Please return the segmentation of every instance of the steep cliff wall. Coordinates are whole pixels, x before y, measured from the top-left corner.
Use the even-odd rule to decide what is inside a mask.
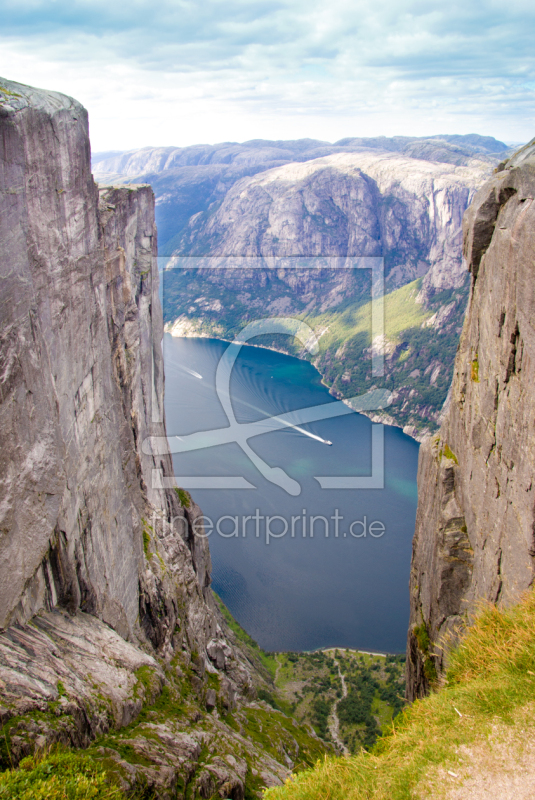
[[[508,149],[506,144],[490,137],[474,135],[456,136],[441,135],[426,138],[404,137],[347,138],[333,144],[313,139],[289,140],[284,141],[254,140],[242,143],[222,143],[214,145],[197,145],[181,148],[172,147],[146,148],[126,152],[93,154],[94,171],[98,181],[148,182],[153,186],[157,199],[157,219],[161,255],[171,255],[178,245],[183,234],[187,233],[190,220],[199,213],[211,212],[238,180],[287,164],[304,162],[336,154],[355,153],[381,154],[392,153],[411,159],[461,166],[477,165],[483,162],[493,166],[507,155]]]
[[[390,276],[390,287],[394,288],[433,270],[428,282],[433,289],[453,288],[462,285],[464,277],[461,267],[461,220],[471,195],[490,170],[488,163],[475,160],[468,166],[455,166],[405,157],[399,154],[362,152],[330,155],[319,159],[285,165],[239,181],[226,195],[222,205],[209,215],[200,215],[192,220],[178,251],[187,255],[200,254],[238,256],[385,256],[388,274],[395,269],[397,274]]]
[[[101,198],[90,172],[86,111],[68,97],[29,90],[9,83],[12,93],[2,107],[2,287],[1,300],[3,357],[1,424],[3,462],[0,582],[0,626],[24,621],[41,609],[59,604],[92,612],[128,639],[139,635],[139,576],[144,573],[142,520],[150,503],[168,516],[184,514],[174,492],[153,489],[153,467],[171,472],[170,463],[158,464],[142,453],[142,439],[152,432],[163,432],[163,378],[160,348],[161,314],[154,289],[156,242],[153,195],[149,187],[102,191]]]
[[[223,785],[224,795],[242,799],[246,785],[279,783],[301,749],[285,728],[270,753],[247,736],[248,716],[232,728],[220,721],[219,712],[270,716],[271,710],[255,703],[255,687],[270,677],[227,629],[210,591],[210,560],[206,540],[193,534],[193,524],[201,513],[186,493],[160,488],[173,469],[169,457],[147,455],[143,443],[149,435],[164,436],[162,343],[163,327],[159,302],[153,193],[149,186],[97,187],[91,176],[87,113],[71,98],[0,81],[0,447],[2,454],[0,493],[0,761],[6,766],[36,748],[56,741],[87,747],[95,737],[109,735],[104,753],[120,764],[125,787],[141,782],[157,788],[161,797],[178,797],[188,784],[195,796],[209,797]],[[324,750],[307,732],[300,732],[302,749]],[[155,730],[131,727],[141,711]],[[117,731],[130,725],[122,740]],[[274,724],[292,727],[291,719]]]
[[[535,146],[532,142],[498,170],[477,194],[464,219],[464,250],[473,279],[469,305],[456,359],[450,406],[438,436],[421,449],[418,479],[419,499],[410,583],[411,621],[408,643],[408,693],[410,700],[427,692],[434,677],[444,667],[444,636],[453,641],[481,599],[502,604],[513,604],[532,583],[535,573],[535,416],[534,412],[535,356]]]

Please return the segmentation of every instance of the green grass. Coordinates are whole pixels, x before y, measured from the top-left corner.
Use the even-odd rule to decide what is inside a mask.
[[[188,509],[191,507],[192,500],[191,496],[189,492],[181,488],[175,488],[176,493],[182,506]]]
[[[451,449],[448,444],[445,444],[444,447],[443,453],[446,458],[452,460],[458,465],[458,460],[456,456]]]
[[[516,607],[502,611],[493,606],[486,607],[477,618],[458,648],[452,652],[448,672],[440,687],[427,698],[417,701],[396,718],[391,733],[379,739],[372,751],[347,758],[327,757],[317,762],[314,768],[300,773],[282,787],[269,790],[265,795],[266,800],[400,800],[434,795],[422,791],[440,767],[454,771],[462,764],[462,746],[474,746],[486,740],[496,726],[504,727],[521,742],[526,736],[526,726],[535,727],[530,709],[535,700],[535,593],[531,590]]]
[[[246,708],[242,715],[245,719],[244,729],[246,734],[267,753],[277,760],[284,761],[284,751],[290,752],[295,764],[296,771],[310,766],[325,753],[325,745],[318,739],[312,738],[305,729],[295,726],[292,719],[282,713],[273,713],[262,709]]]
[[[234,618],[221,599],[214,591],[213,593],[214,599],[228,626],[232,631],[240,643],[250,649],[272,678],[275,674],[277,663],[274,655],[262,650],[258,644],[239,624]]]
[[[159,681],[154,669],[148,665],[144,665],[135,670],[136,682],[133,693],[135,698],[142,697],[145,703],[152,696],[158,694],[157,688],[159,685]],[[143,691],[140,690],[142,686]]]
[[[276,657],[278,665],[277,682],[278,695],[285,701],[298,722],[311,724],[318,735],[329,743],[331,738],[328,729],[328,718],[333,709],[334,703],[338,703],[338,714],[340,722],[339,735],[352,754],[359,751],[364,747],[370,747],[383,729],[389,728],[392,718],[400,711],[405,702],[400,697],[404,692],[404,656],[382,656],[366,654],[353,650],[331,650],[322,651],[277,653]],[[344,676],[349,698],[342,699],[342,685],[336,665],[337,661]]]
[[[116,786],[112,785],[104,767],[92,758],[80,753],[58,751],[24,758],[16,770],[8,770],[0,774],[0,797],[12,800],[121,800],[127,796]]]
[[[8,89],[1,85],[0,85],[0,93],[9,96],[13,97],[17,97],[19,98],[23,96],[19,94]]]
[[[198,730],[213,730],[217,718],[223,718],[230,728],[246,738],[213,740],[216,750],[204,748],[196,764],[180,772],[176,796],[193,800],[193,782],[187,790],[188,770],[200,772],[205,760],[229,752],[248,763],[245,797],[252,800],[264,785],[265,779],[255,773],[261,768],[256,754],[268,752],[284,764],[288,752],[297,770],[312,766],[325,752],[325,745],[306,728],[298,726],[293,718],[285,715],[287,703],[280,701],[270,677],[275,668],[275,659],[262,651],[257,644],[233,619],[222,603],[216,598],[221,611],[248,656],[265,676],[264,688],[259,689],[258,696],[273,708],[262,705],[229,710],[220,694],[220,681],[218,676],[205,672],[204,686],[199,686],[199,672],[194,669],[201,661],[196,651],[191,651],[191,660],[179,651],[169,663],[161,663],[166,679],[162,688],[160,671],[149,665],[143,665],[135,671],[136,682],[132,690],[132,700],[142,700],[143,706],[135,719],[123,728],[115,729],[112,718],[110,731],[98,738],[84,751],[56,751],[27,758],[15,769],[16,760],[13,747],[15,736],[24,738],[29,750],[35,743],[35,735],[45,727],[57,730],[59,736],[66,740],[72,727],[69,714],[60,714],[60,703],[50,703],[47,711],[35,711],[24,717],[14,717],[0,727],[0,799],[31,800],[85,800],[91,798],[115,800],[126,796],[119,790],[122,781],[131,782],[125,764],[117,763],[117,757],[138,770],[127,796],[132,800],[146,800],[155,796],[149,788],[143,769],[156,769],[170,757],[172,766],[172,751],[153,760],[151,753],[162,748],[161,725],[165,732],[184,731],[193,723]],[[111,715],[111,700],[101,695],[98,685],[93,684],[96,693],[90,702],[94,709]],[[205,692],[207,688],[215,689],[218,696],[215,720],[205,707]],[[65,686],[58,681],[58,694],[65,695]],[[35,723],[33,727],[19,728],[22,721]],[[249,736],[257,749],[252,749],[250,740]]]
[[[419,327],[432,315],[423,305],[416,302],[416,298],[421,287],[421,279],[417,279],[384,296],[384,332],[389,340],[398,341],[400,336],[403,332],[412,328]],[[341,344],[361,334],[365,336],[367,346],[371,341],[372,302],[368,302],[356,307],[354,301],[341,311],[335,310],[316,316],[312,316],[305,318],[313,328],[323,325],[329,325],[329,330],[325,335],[325,341],[321,344],[327,347],[335,344]]]
[[[150,556],[150,535],[147,530],[143,529],[143,545],[144,553],[147,558]]]

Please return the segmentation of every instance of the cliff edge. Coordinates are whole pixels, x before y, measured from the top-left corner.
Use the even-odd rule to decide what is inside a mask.
[[[533,388],[535,384],[535,140],[497,168],[496,173],[476,195],[464,218],[464,251],[472,279],[469,303],[456,359],[449,406],[438,435],[421,447],[418,477],[419,498],[410,582],[411,613],[408,640],[407,691],[410,701],[425,694],[444,667],[448,644],[454,643],[481,600],[510,606],[533,584],[535,549],[535,402]]]
[[[85,748],[96,741],[94,756],[116,764],[122,788],[149,787],[158,797],[211,796],[217,791],[241,800],[247,787],[256,796],[260,786],[280,784],[298,757],[306,761],[309,747],[317,756],[325,749],[314,736],[256,699],[256,687],[272,685],[269,673],[227,627],[210,591],[210,559],[206,539],[195,535],[193,526],[202,514],[186,492],[161,488],[172,473],[171,458],[144,454],[146,437],[166,435],[163,405],[162,316],[158,296],[157,249],[153,194],[150,186],[98,187],[91,176],[87,112],[72,98],[0,80],[0,448],[2,452],[0,500],[0,765],[15,766],[26,754],[55,743]],[[256,716],[262,716],[267,745],[254,736]]]

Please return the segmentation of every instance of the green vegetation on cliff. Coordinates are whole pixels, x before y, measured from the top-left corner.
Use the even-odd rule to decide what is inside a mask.
[[[418,430],[434,431],[450,385],[455,354],[464,313],[466,297],[465,289],[441,291],[424,304],[421,296],[422,278],[387,293],[384,298],[385,374],[383,378],[372,377],[370,367],[371,323],[370,287],[361,275],[339,292],[328,308],[324,308],[325,296],[335,291],[336,283],[332,276],[313,281],[302,298],[285,280],[269,272],[264,285],[245,275],[235,287],[230,276],[228,285],[207,278],[205,273],[178,269],[163,272],[164,293],[163,298],[164,318],[169,331],[178,319],[178,335],[198,335],[232,340],[247,323],[263,317],[289,316],[304,320],[319,336],[319,354],[312,357],[291,337],[279,334],[257,337],[253,342],[313,361],[333,395],[340,398],[349,398],[363,394],[373,388],[387,388],[393,395],[393,402],[386,412],[398,426],[412,425]]]
[[[229,641],[235,637],[243,655],[251,664],[256,697],[252,685],[248,696],[236,702],[225,674],[215,670],[196,652],[176,652],[171,659],[160,658],[135,670],[130,686],[129,721],[116,717],[113,701],[90,674],[86,687],[87,701],[83,711],[75,706],[70,688],[58,681],[58,699],[27,713],[12,714],[0,696],[0,799],[36,800],[118,800],[123,797],[156,800],[171,797],[183,800],[216,796],[217,784],[210,777],[228,766],[235,772],[234,784],[225,782],[229,796],[244,789],[246,800],[258,799],[270,778],[269,770],[275,763],[287,765],[295,771],[310,767],[329,750],[328,745],[317,736],[309,725],[299,723],[292,715],[292,708],[276,690],[273,680],[277,665],[274,657],[264,652],[233,618],[220,599],[215,595],[222,628],[226,624]],[[95,739],[76,737],[85,750],[71,750],[64,746],[75,737],[74,720],[76,714],[100,718],[100,733]]]
[[[329,722],[336,707],[339,723],[339,740],[352,753],[358,752],[364,747],[371,747],[384,730],[389,730],[392,720],[401,710],[404,705],[404,679],[403,674],[404,656],[391,655],[387,656],[363,653],[355,650],[335,649],[308,653],[275,653],[277,666],[275,683],[281,702],[286,704],[300,723],[312,725],[318,735],[327,741],[332,741]],[[344,696],[341,675],[344,679],[347,695]]]
[[[9,770],[0,774],[0,798],[12,800],[121,800],[126,797],[119,787],[112,785],[103,766],[85,754],[59,751],[25,758],[17,769]]]
[[[531,590],[517,606],[504,611],[493,606],[485,607],[472,625],[458,648],[451,653],[449,670],[440,687],[427,698],[417,701],[396,718],[390,733],[379,740],[371,751],[344,758],[326,757],[313,768],[291,778],[284,787],[268,790],[266,800],[401,800],[415,798],[461,796],[458,792],[465,786],[479,785],[491,775],[499,782],[509,770],[513,774],[527,768],[522,754],[535,736],[533,710],[535,702],[535,593]]]
[[[280,756],[279,749],[294,740],[296,754],[294,775],[283,787],[269,789],[264,800],[407,800],[426,797],[458,797],[460,792],[485,780],[503,781],[507,772],[522,776],[528,767],[535,740],[535,592],[530,591],[516,607],[504,611],[491,605],[482,611],[457,649],[451,653],[449,670],[440,687],[427,698],[417,701],[384,726],[385,733],[370,750],[347,757],[324,756],[319,739],[315,752],[310,740],[292,719],[261,704],[227,715],[228,724],[241,736],[250,737],[268,753]],[[175,715],[201,711],[194,696],[183,685],[183,696],[175,696],[178,684],[146,706],[138,719],[126,728],[95,743],[85,752],[52,751],[23,760],[17,770],[7,769],[0,775],[0,798],[64,800],[119,800],[123,797],[156,797],[154,790],[140,786],[125,796],[117,784],[123,770],[142,759],[144,747],[136,744],[136,729],[143,730],[145,741],[158,745],[158,726]],[[304,674],[313,691],[308,692],[312,712],[324,717],[316,701],[331,695],[339,700],[338,712],[340,719],[362,717],[362,707],[382,669],[399,677],[398,661],[392,656],[380,663],[373,657],[348,651],[333,651],[307,654],[280,654],[275,658],[278,692],[287,703],[289,690],[301,697]],[[340,665],[348,686],[348,699],[359,685],[361,707],[338,696],[343,688],[333,668],[335,658]],[[251,771],[246,787],[246,797],[256,797],[261,790],[263,781]],[[140,673],[139,682],[144,686],[151,677]],[[353,687],[349,658],[355,659]],[[179,788],[177,797],[187,797],[187,787]],[[313,768],[307,768],[311,757],[317,761]],[[247,747],[239,755],[247,759]],[[117,763],[113,753],[121,755]]]

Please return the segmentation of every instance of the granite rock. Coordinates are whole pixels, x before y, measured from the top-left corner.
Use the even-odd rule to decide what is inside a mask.
[[[243,763],[217,760],[251,748],[251,762],[278,784],[288,773],[286,758],[267,757],[244,732],[241,742],[218,714],[243,713],[270,678],[227,627],[210,590],[210,557],[206,537],[198,536],[200,509],[173,485],[171,457],[153,454],[146,442],[166,435],[163,405],[162,314],[158,297],[157,242],[152,189],[147,185],[97,187],[91,175],[87,112],[72,98],[0,80],[0,446],[2,450],[0,496],[0,760],[4,766],[53,743],[87,748],[97,739],[96,756],[114,761],[126,788],[149,784],[161,798],[176,797],[195,779],[208,791],[244,797]],[[211,757],[197,764],[203,746],[209,747]]]
[[[421,448],[418,478],[419,497],[410,582],[411,604],[408,657],[408,696],[410,700],[426,693],[434,676],[442,672],[447,662],[447,648],[455,642],[481,600],[506,605],[513,604],[533,582],[535,565],[535,407],[533,388],[535,377],[535,292],[534,288],[535,216],[535,149],[533,141],[498,170],[476,195],[464,218],[464,251],[472,276],[471,295],[456,359],[449,406],[437,437]],[[422,634],[424,628],[431,643]]]

